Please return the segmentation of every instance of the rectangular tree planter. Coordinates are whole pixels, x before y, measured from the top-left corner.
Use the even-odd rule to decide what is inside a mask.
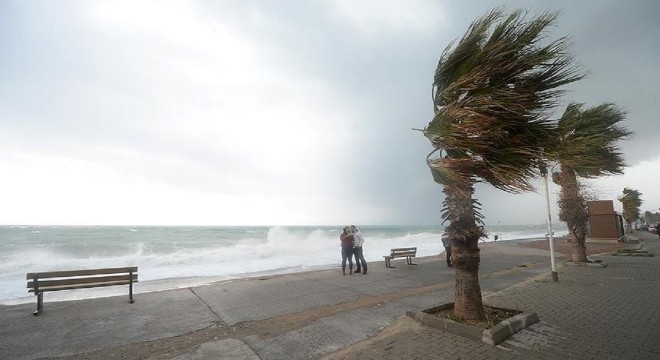
[[[454,303],[452,302],[418,312],[407,312],[408,316],[425,325],[433,327],[459,335],[463,336],[492,345],[497,345],[519,331],[539,321],[537,313],[528,313],[522,312],[495,325],[491,329],[486,329],[454,321],[450,319],[439,317],[433,314],[443,310],[453,309]]]

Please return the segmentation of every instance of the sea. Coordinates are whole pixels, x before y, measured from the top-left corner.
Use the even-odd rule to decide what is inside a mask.
[[[339,267],[341,260],[339,238],[343,226],[69,226],[0,226],[0,305],[11,305],[34,301],[34,296],[26,291],[26,273],[33,272],[113,267],[138,266],[139,283],[135,285],[135,293],[199,286],[216,282]],[[360,226],[365,239],[364,252],[367,262],[379,262],[392,248],[417,246],[419,256],[438,255],[444,251],[441,241],[444,226]],[[488,236],[483,242],[501,241],[545,238],[548,232],[546,224],[532,225],[497,225],[484,227]],[[67,300],[118,295],[128,292],[122,286],[47,293],[48,301]],[[553,224],[554,236],[564,236],[568,232],[564,224]]]

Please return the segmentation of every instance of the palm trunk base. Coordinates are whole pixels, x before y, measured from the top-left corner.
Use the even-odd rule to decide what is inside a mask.
[[[484,316],[482,297],[478,276],[478,271],[480,259],[480,250],[477,248],[470,248],[458,245],[452,253],[454,264],[456,271],[456,279],[454,313],[457,317],[470,320],[482,320]]]
[[[586,249],[586,230],[579,226],[571,226],[569,236],[573,240],[571,243],[572,251],[571,258],[574,263],[582,263],[587,262]]]
[[[587,262],[585,240],[574,239],[572,243],[572,260],[574,263],[579,262]]]

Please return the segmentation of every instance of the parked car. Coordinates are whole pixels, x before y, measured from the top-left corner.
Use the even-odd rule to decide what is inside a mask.
[[[654,233],[652,234],[657,234],[657,230],[655,226],[649,226],[649,232]]]

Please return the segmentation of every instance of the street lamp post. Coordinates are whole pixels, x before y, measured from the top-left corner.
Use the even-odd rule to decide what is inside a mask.
[[[548,186],[548,178],[547,169],[544,165],[541,169],[544,185],[545,195],[546,199],[547,221],[548,234],[550,254],[551,256],[551,272],[553,282],[558,282],[558,273],[556,272],[554,250],[553,239],[552,224],[550,206]]]

